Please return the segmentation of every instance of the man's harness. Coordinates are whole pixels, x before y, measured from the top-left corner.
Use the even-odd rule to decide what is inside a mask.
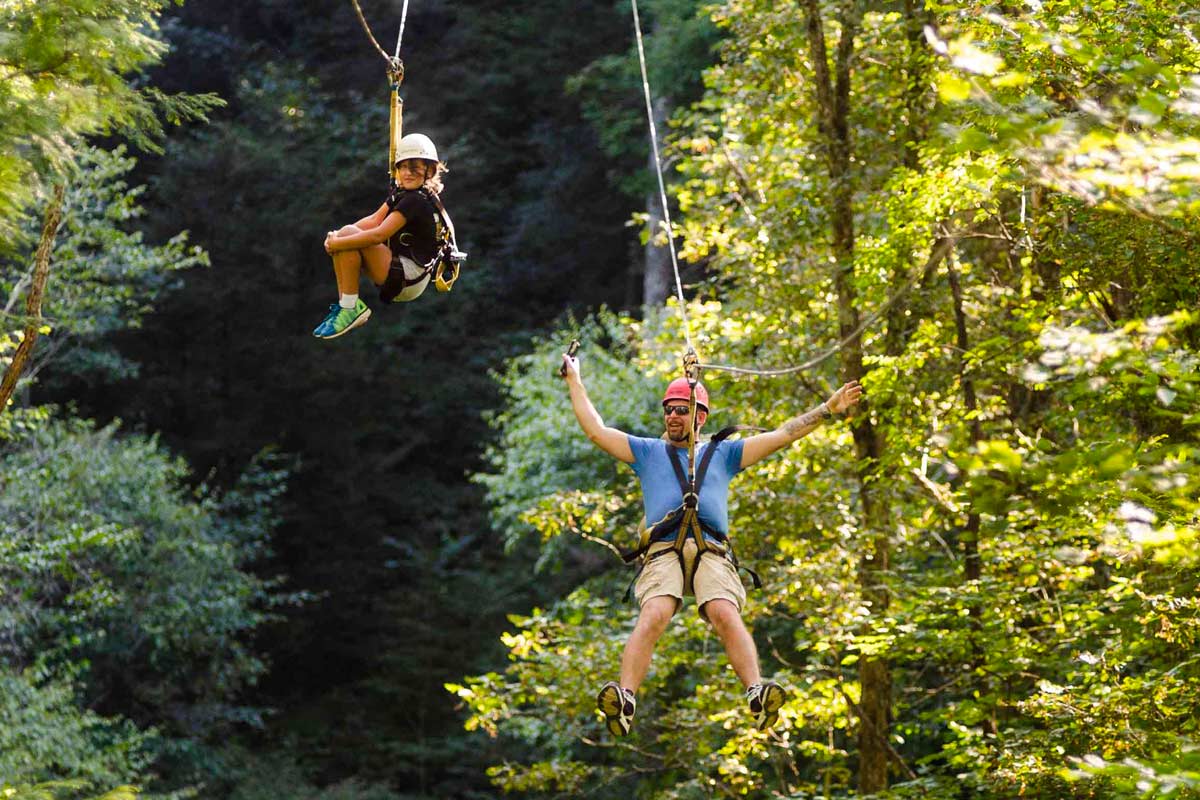
[[[683,547],[690,536],[697,544],[697,554],[694,567],[698,568],[701,559],[706,553],[728,559],[736,569],[744,570],[749,574],[756,589],[763,587],[756,571],[739,564],[727,534],[713,529],[699,518],[699,490],[703,483],[709,465],[719,443],[734,433],[743,430],[758,430],[749,426],[729,426],[716,433],[708,444],[694,475],[688,477],[675,455],[671,444],[664,442],[669,460],[675,473],[682,495],[682,503],[653,525],[641,528],[638,547],[621,555],[626,564],[641,561],[625,594],[625,599],[629,600],[634,585],[649,562],[659,557],[673,553],[678,557],[685,587],[689,584]],[[676,534],[671,547],[649,554],[650,547],[659,541],[664,541],[673,530]],[[708,541],[709,535],[718,541]]]

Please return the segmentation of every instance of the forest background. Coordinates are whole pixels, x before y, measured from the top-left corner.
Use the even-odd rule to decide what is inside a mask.
[[[111,797],[362,800],[493,797],[1193,797],[1200,793],[1198,611],[1197,323],[1200,119],[1200,13],[1174,2],[889,3],[648,0],[641,9],[687,308],[678,305],[651,169],[629,8],[622,2],[411,3],[404,40],[406,129],[431,134],[450,167],[445,196],[471,260],[455,290],[377,312],[366,327],[331,343],[309,336],[334,292],[322,234],[375,208],[386,182],[387,81],[348,3],[11,0],[0,4],[0,361],[11,398],[0,419],[0,791],[5,798]],[[553,367],[576,335],[590,392],[609,425],[654,434],[657,396],[690,339],[706,363],[799,368],[769,379],[706,369],[716,424],[777,425],[853,377],[868,389],[863,407],[737,480],[731,512],[739,552],[766,580],[746,611],[765,666],[792,691],[777,733],[750,731],[736,683],[712,634],[686,609],[662,643],[629,740],[608,739],[591,709],[597,682],[612,675],[635,612],[620,599],[628,574],[603,544],[628,545],[640,512],[635,482],[578,433]],[[363,5],[384,47],[397,28],[400,2]]]

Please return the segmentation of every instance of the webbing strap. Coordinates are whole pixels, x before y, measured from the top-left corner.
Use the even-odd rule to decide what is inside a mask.
[[[669,444],[663,443],[669,448],[667,454],[680,485],[685,501],[654,524],[645,526],[636,547],[622,554],[624,563],[631,563],[644,556],[652,544],[667,532],[675,531],[677,544],[681,550],[686,536],[680,539],[679,531],[699,531],[702,535],[697,536],[697,543],[701,550],[706,548],[706,534],[728,546],[728,536],[705,525],[698,515],[699,502],[698,491],[695,496],[696,506],[689,510],[686,500],[691,484]],[[712,437],[701,459],[695,478],[697,488],[702,485],[717,444],[736,432],[763,430],[752,426],[737,425],[726,427]],[[693,520],[685,520],[688,511],[692,511]]]
[[[747,430],[760,430],[749,426],[734,425],[726,427],[713,436],[708,444],[692,479],[687,477],[673,452],[675,448],[664,442],[668,456],[674,470],[685,500],[689,492],[695,494],[698,502],[698,492],[704,481],[709,465],[716,450],[716,445],[736,432]]]
[[[400,82],[403,78],[403,72],[402,67],[400,72],[391,74],[391,98],[389,118],[389,136],[388,173],[392,181],[399,185],[397,169],[395,163],[395,158],[398,141],[402,138],[403,128],[403,100],[399,93],[400,87]]]
[[[685,473],[670,444],[664,444],[685,501],[655,523],[644,528],[637,547],[621,555],[626,564],[642,560],[625,592],[625,599],[629,601],[634,586],[648,562],[668,553],[677,555],[686,582],[686,566],[683,553],[687,538],[691,536],[697,543],[697,563],[706,553],[728,559],[736,569],[749,573],[755,589],[762,589],[761,579],[755,571],[739,564],[728,536],[707,526],[699,517],[699,505],[698,488],[702,486],[710,463],[719,443],[734,433],[747,430],[758,431],[763,429],[752,426],[737,425],[726,427],[713,436],[700,460],[693,482]],[[655,537],[672,530],[677,532],[671,547],[647,556],[650,547],[658,541]],[[687,505],[688,492],[694,486],[698,489],[694,494],[695,506]],[[719,548],[707,540],[710,535],[720,543]]]
[[[459,251],[456,239],[456,233],[453,223],[440,198],[436,193],[430,192],[430,196],[437,209],[441,221],[449,236],[448,244],[450,249],[449,253],[445,252],[445,242],[443,242],[435,259],[437,266],[435,278],[435,285],[438,291],[449,292],[459,276],[460,270],[460,262],[466,258],[466,254]],[[444,273],[448,262],[451,267],[451,273],[448,278]]]

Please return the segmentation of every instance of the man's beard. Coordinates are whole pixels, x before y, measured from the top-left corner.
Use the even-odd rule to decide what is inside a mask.
[[[686,427],[684,427],[679,434],[672,434],[668,429],[667,434],[669,439],[674,442],[682,442],[687,441],[688,435]]]

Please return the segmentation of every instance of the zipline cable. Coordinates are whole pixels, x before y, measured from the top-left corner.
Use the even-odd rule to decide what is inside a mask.
[[[400,25],[393,60],[399,60],[399,55],[404,31],[408,8],[408,0],[404,0],[401,17]]]
[[[701,374],[698,356],[691,338],[689,322],[675,247],[656,129],[637,0],[631,0],[632,11],[650,139],[668,248],[670,255],[680,315],[687,349],[683,359],[685,376],[689,384],[687,457],[689,481],[696,474],[697,410],[696,393]]]
[[[389,105],[389,136],[388,173],[392,181],[396,181],[395,164],[395,157],[397,142],[401,137],[403,125],[402,121],[403,101],[400,95],[400,86],[404,77],[404,66],[399,57],[406,22],[408,7],[408,0],[404,0],[394,56],[388,56],[374,36],[357,0],[351,0],[358,19],[372,44],[384,59],[387,65],[386,72],[391,91],[391,101]]]
[[[631,0],[632,9],[643,89],[647,114],[653,159],[657,176],[661,204],[680,312],[685,338],[689,352],[694,352],[676,252],[675,250],[667,197],[660,158],[642,35],[637,0]]]

